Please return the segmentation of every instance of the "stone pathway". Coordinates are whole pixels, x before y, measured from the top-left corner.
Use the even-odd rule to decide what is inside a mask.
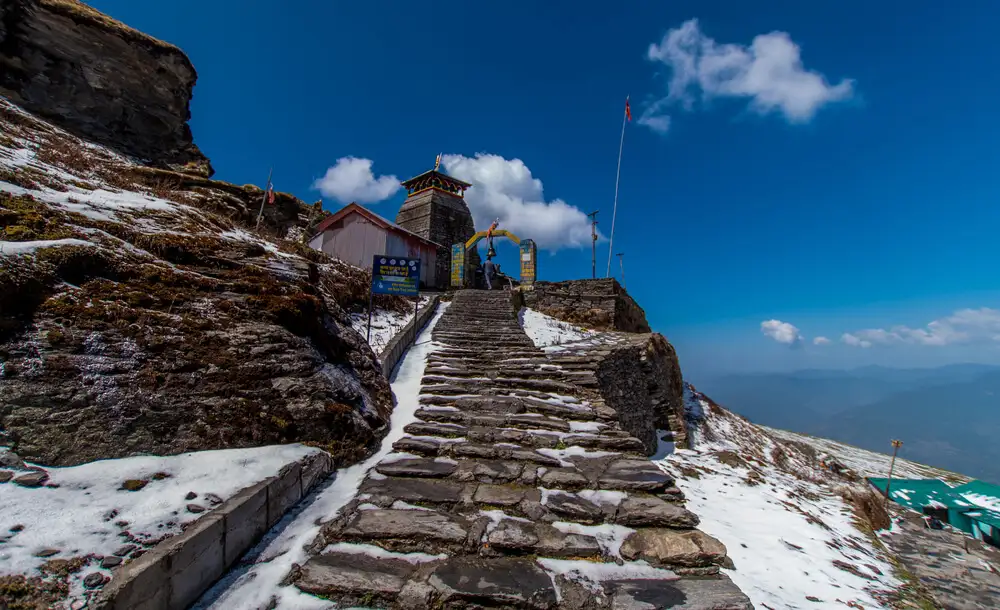
[[[358,495],[335,520],[325,525],[308,561],[290,576],[301,590],[331,599],[343,605],[382,608],[508,608],[744,610],[753,605],[718,568],[729,563],[722,543],[695,529],[699,519],[682,507],[683,497],[670,478],[646,457],[644,443],[620,429],[618,414],[599,398],[594,368],[584,357],[545,356],[521,330],[507,294],[502,292],[460,291],[434,330],[433,339],[444,346],[430,355],[422,385],[418,419],[362,484]]]
[[[893,534],[885,534],[880,537],[903,563],[929,590],[939,605],[946,610],[993,610],[1000,606],[1000,571],[1000,552],[978,541],[967,538],[964,534],[947,530],[933,530],[926,528],[921,515],[911,511],[901,511],[903,520],[897,523]]]

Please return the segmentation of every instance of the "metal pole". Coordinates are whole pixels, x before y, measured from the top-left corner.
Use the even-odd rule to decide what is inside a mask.
[[[370,283],[370,294],[368,310],[367,335],[366,341],[370,344],[371,336],[371,323],[372,319],[373,299],[373,290]],[[374,273],[374,268],[371,272]]]
[[[596,244],[597,240],[596,225],[597,225],[596,216],[599,211],[595,211],[587,215],[592,218],[592,279],[596,279]]]
[[[614,199],[613,218],[609,243],[609,254],[606,275],[606,277],[610,277],[610,268],[613,250],[613,240],[615,227],[617,204],[619,186],[620,172],[624,138],[627,115],[623,111],[623,119],[620,143],[620,147],[617,167],[615,191]]]
[[[886,497],[885,503],[887,507],[889,503],[891,482],[894,468],[894,463],[899,449],[902,445],[902,441],[898,440],[892,440],[891,442],[894,450],[890,465],[888,478],[885,495]]]
[[[255,230],[259,230],[260,222],[262,218],[263,209],[267,199],[268,190],[271,185],[271,180],[273,173],[273,167],[269,170],[269,174],[266,187],[265,187],[261,205],[256,224]]]
[[[624,253],[618,253],[617,256],[619,257],[621,269],[621,275],[622,285],[623,289],[626,289],[625,278],[625,274],[624,270],[623,259]]]

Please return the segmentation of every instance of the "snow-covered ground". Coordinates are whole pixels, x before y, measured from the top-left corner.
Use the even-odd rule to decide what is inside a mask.
[[[98,461],[72,467],[45,469],[49,476],[47,485],[34,488],[22,487],[11,482],[0,484],[0,574],[37,575],[42,564],[53,559],[65,559],[90,555],[109,556],[128,543],[150,544],[180,533],[185,525],[197,519],[242,489],[277,474],[282,467],[320,450],[296,444],[290,445],[197,452],[165,457],[148,456]],[[98,570],[96,565],[72,575],[70,589],[80,594],[82,588],[73,582],[96,570],[110,576],[110,570]],[[132,492],[122,487],[126,481],[142,482],[140,489]]]
[[[724,542],[737,569],[726,571],[759,608],[845,608],[850,601],[864,608],[888,607],[883,594],[901,586],[887,557],[855,525],[851,508],[837,493],[837,485],[825,479],[799,456],[777,442],[763,429],[707,403],[697,393],[687,390],[688,411],[705,419],[693,450],[678,450],[658,463],[675,477],[687,500],[687,507],[701,518],[700,529]]]
[[[404,312],[389,311],[377,307],[372,313],[370,346],[376,354],[381,354],[393,337],[401,331],[415,316],[414,310],[410,307]],[[368,319],[368,312],[351,313],[351,326],[363,337],[367,337]],[[419,307],[423,308],[431,301],[431,297],[420,297]]]
[[[364,462],[341,470],[282,520],[241,562],[230,574],[211,589],[193,606],[194,610],[218,610],[268,608],[303,610],[333,608],[332,603],[302,592],[294,586],[280,586],[280,582],[288,575],[294,563],[302,564],[307,558],[305,547],[313,542],[320,530],[322,524],[336,518],[339,512],[356,494],[365,477],[392,449],[392,445],[404,435],[403,428],[416,420],[421,382],[429,355],[441,347],[431,339],[431,332],[449,304],[443,303],[402,360],[391,382],[392,389],[397,399],[397,404],[392,414],[389,433],[383,441],[380,450]]]
[[[522,308],[519,314],[521,326],[537,347],[548,348],[557,348],[566,344],[591,339],[597,336],[598,332],[586,329],[557,319],[529,308]]]
[[[821,454],[831,456],[861,477],[886,477],[889,469],[892,456],[863,449],[835,441],[782,430],[759,426],[770,434],[780,439],[795,442],[800,442],[810,445]],[[941,478],[953,484],[968,482],[968,477],[897,457],[893,470],[895,478]],[[905,445],[901,454],[905,455]]]

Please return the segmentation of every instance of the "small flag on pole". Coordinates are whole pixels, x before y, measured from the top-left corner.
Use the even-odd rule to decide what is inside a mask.
[[[631,121],[632,117],[630,107],[629,98],[628,95],[626,99],[625,110],[625,114],[628,121]]]
[[[275,200],[275,196],[273,188],[273,185],[269,185],[268,190],[267,198],[268,204],[269,204],[273,205]]]

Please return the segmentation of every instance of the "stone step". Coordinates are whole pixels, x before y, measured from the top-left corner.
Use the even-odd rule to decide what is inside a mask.
[[[595,562],[590,571],[591,579],[584,582],[565,577],[550,576],[545,567],[551,557],[510,556],[486,557],[473,555],[456,557],[421,555],[402,555],[379,558],[365,553],[366,547],[339,544],[306,562],[294,575],[294,584],[303,591],[336,601],[340,607],[385,607],[427,610],[434,608],[511,608],[537,610],[560,608],[571,610],[636,610],[646,608],[670,608],[674,610],[750,610],[754,606],[726,575],[687,579],[665,570],[659,578],[623,578],[617,575],[629,573],[611,562]],[[513,530],[505,527],[494,537],[504,541]],[[604,579],[594,575],[609,574]]]

